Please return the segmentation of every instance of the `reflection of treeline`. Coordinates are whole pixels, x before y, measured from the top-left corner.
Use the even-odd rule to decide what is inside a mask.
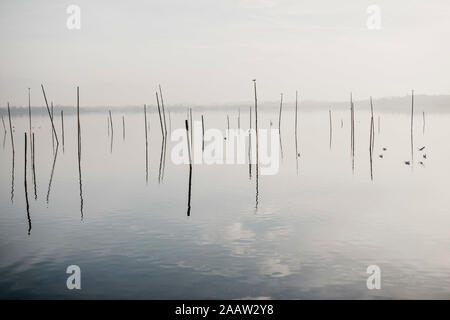
[[[415,95],[415,103],[417,107],[425,111],[438,112],[450,112],[450,95]],[[376,103],[378,111],[403,112],[410,112],[410,96],[405,96],[401,97],[389,97],[375,98],[372,100]],[[307,111],[313,111],[319,109],[330,109],[328,108],[348,110],[348,101],[324,101],[302,100],[299,95],[298,104],[298,108]],[[89,113],[104,112],[110,110],[113,112],[125,112],[138,113],[142,112],[142,106],[119,106],[113,107],[94,106],[90,107],[79,108],[81,113]],[[196,110],[223,111],[224,110],[239,110],[239,108],[248,108],[253,102],[246,103],[226,104],[197,105],[191,106]],[[21,115],[26,116],[28,113],[28,107],[22,106],[11,106],[11,111],[12,115]],[[359,109],[370,109],[370,103],[369,98],[365,99],[354,99],[355,106]],[[259,102],[260,109],[279,109],[279,101]],[[76,106],[54,106],[55,111],[63,110],[66,115],[76,114]],[[283,107],[290,108],[295,108],[295,93],[292,100],[286,93],[286,102],[283,102]],[[47,111],[45,106],[36,106],[32,108],[34,115],[46,115]],[[166,107],[174,112],[185,112],[187,106],[183,105],[173,105]],[[7,109],[2,107],[0,110],[0,115],[7,115]],[[149,112],[157,112],[155,104],[154,108],[149,104]]]

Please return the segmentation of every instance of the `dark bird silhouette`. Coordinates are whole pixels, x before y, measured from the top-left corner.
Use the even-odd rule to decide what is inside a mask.
[[[405,165],[410,165],[410,161],[404,161]]]
[[[419,164],[423,166],[424,166],[424,163],[421,161],[419,161]]]
[[[383,155],[381,154],[378,156],[381,158],[383,158]]]
[[[425,153],[423,156],[424,159],[427,159],[427,155]]]
[[[385,147],[383,147],[382,150],[385,151],[388,149]]]
[[[422,147],[417,150],[422,151],[425,149],[425,146]]]

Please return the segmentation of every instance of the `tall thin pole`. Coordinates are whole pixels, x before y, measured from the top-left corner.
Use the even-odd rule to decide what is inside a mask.
[[[146,149],[145,147],[146,155],[146,182],[148,182],[148,143],[147,126],[147,119],[146,108],[146,104],[144,104],[144,113],[145,127],[145,131]]]
[[[57,144],[59,145],[58,136],[57,138],[56,130],[54,124],[53,119],[51,115],[50,108],[49,108],[45,92],[43,85],[41,83],[41,86],[45,101],[49,117],[51,121],[52,127],[53,132],[55,136]]]
[[[54,142],[55,142],[54,138],[54,134],[52,130],[51,133],[52,131],[52,144],[53,152],[55,151],[54,149],[55,147]],[[54,116],[53,109],[54,111],[53,106],[53,102],[51,102],[51,114],[52,122],[54,118],[52,117]]]
[[[255,114],[255,123],[256,141],[256,169],[258,173],[259,156],[258,143],[258,136],[259,138],[258,129],[258,118],[257,99],[257,94],[256,83],[256,79],[253,80],[254,84],[254,96]]]
[[[255,200],[255,212],[258,208],[259,198],[259,146],[258,142],[259,138],[258,127],[258,123],[257,102],[257,94],[256,83],[256,79],[253,80],[254,86],[254,90],[255,110],[255,122],[256,142],[256,176],[255,183],[256,181],[255,187],[256,185]]]
[[[422,116],[423,122],[423,134],[425,134],[425,113],[423,110],[422,114],[423,118]]]
[[[280,96],[280,103],[279,118],[279,131],[281,131],[281,119],[282,115],[283,99],[283,93],[281,93]]]
[[[205,116],[201,115],[202,125],[202,153],[204,150],[204,136],[205,130],[204,121],[204,117]]]
[[[29,121],[29,134],[30,140],[31,142],[32,128],[31,111],[31,103],[30,92],[30,88],[28,88],[28,105]],[[32,145],[30,141],[30,143],[32,149]]]
[[[26,206],[28,225],[28,235],[30,235],[31,229],[31,222],[29,210],[28,190],[27,185],[27,134],[25,131],[24,136],[24,188],[25,194]]]
[[[331,150],[332,142],[332,119],[331,110],[329,110],[329,147]]]
[[[111,110],[109,110],[109,116],[111,127],[111,140],[110,151],[112,154],[113,146],[113,141],[114,137],[113,132],[113,124]]]
[[[298,147],[297,142],[298,122],[298,91],[296,91],[295,111],[295,135],[296,153],[296,159],[298,156]]]
[[[64,144],[65,146],[64,139],[64,123],[63,110],[61,110],[61,121],[62,129],[61,127],[62,133],[62,139],[63,153],[64,151]]]
[[[162,135],[163,139],[165,135],[163,120],[162,113],[160,108],[160,104],[158,94],[158,92],[156,92],[156,96],[157,102],[158,111],[160,122],[161,129]]]
[[[252,144],[251,146],[252,138],[252,107],[249,107],[249,145],[248,150],[249,168],[249,179],[251,179],[251,172],[252,158],[251,154],[252,150]]]
[[[413,153],[414,147],[413,138],[413,134],[414,116],[414,90],[412,90],[411,103],[411,140],[411,167],[413,167]]]
[[[78,149],[78,155],[80,159],[81,157],[81,133],[80,118],[80,114],[79,109],[80,111],[79,104],[79,88],[77,85],[77,125]]]
[[[374,143],[375,135],[374,123],[374,119],[373,106],[372,97],[370,97],[370,101],[371,115],[371,125],[370,129],[372,133],[371,136],[371,142],[370,140],[371,150],[373,154]]]
[[[190,216],[191,204],[191,194],[192,174],[192,162],[190,146],[189,139],[189,129],[188,120],[185,120],[185,127],[186,131],[187,143],[189,159],[189,177],[188,196],[188,203],[187,214],[188,218]]]
[[[81,219],[82,221],[84,217],[83,212],[83,208],[84,202],[82,192],[82,186],[81,165],[81,131],[79,107],[79,88],[77,85],[77,122],[78,142],[78,165],[79,181],[79,185],[80,205],[80,209]]]
[[[240,107],[238,110],[238,128],[240,131]]]
[[[125,140],[125,123],[124,116],[122,116],[122,120],[123,130],[123,140]]]
[[[31,139],[32,147],[32,170],[33,178],[34,190],[35,200],[37,200],[37,188],[36,183],[37,185],[36,178],[35,161],[35,146],[34,131],[32,134],[32,141]]]
[[[189,139],[189,129],[188,120],[185,120],[185,126],[187,137],[188,156],[189,158],[189,164],[192,165],[191,148],[191,143]],[[192,128],[191,129],[192,131]]]
[[[372,160],[373,144],[374,124],[373,126],[374,121],[373,117],[373,113],[372,112],[370,123],[370,127],[369,148],[370,166],[370,172],[371,180],[373,180],[373,165]]]
[[[165,110],[163,98],[162,92],[161,85],[159,85],[160,96],[161,100],[161,104],[163,116],[164,124],[164,136],[167,136],[167,128],[166,121]]]
[[[13,135],[12,124],[11,120],[11,116],[9,102],[7,103],[8,113],[9,122],[10,132],[11,142],[13,154],[14,156],[15,151]]]

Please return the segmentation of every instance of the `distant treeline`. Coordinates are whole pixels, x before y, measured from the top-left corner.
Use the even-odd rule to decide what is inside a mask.
[[[450,112],[450,95],[415,95],[414,102],[416,110],[421,110],[429,112]],[[373,99],[374,109],[389,112],[410,112],[411,106],[411,96],[405,96],[401,97],[386,97]],[[173,112],[185,112],[188,107],[199,111],[203,110],[214,111],[246,110],[253,102],[244,103],[212,105],[199,105],[187,106],[179,105],[165,106]],[[324,109],[345,110],[350,108],[349,101],[329,102],[323,101],[303,100],[299,99],[299,110],[311,111]],[[112,107],[100,106],[80,106],[80,112],[87,113],[93,113],[106,112],[110,110],[113,112],[143,112],[143,105],[141,106],[116,106]],[[28,115],[28,106],[15,106],[11,105],[11,111],[12,115]],[[369,98],[364,100],[354,100],[355,110],[361,110],[370,109]],[[64,114],[75,114],[76,110],[75,106],[70,106],[54,105],[54,112],[64,110]],[[257,106],[262,109],[279,109],[279,101],[272,102],[262,102]],[[47,110],[45,106],[32,106],[32,111],[34,115],[38,114],[47,115]],[[157,112],[157,105],[148,105],[147,112]],[[283,107],[290,108],[294,107],[294,101],[288,101],[283,104]],[[0,108],[0,115],[6,115],[7,111],[6,106]]]

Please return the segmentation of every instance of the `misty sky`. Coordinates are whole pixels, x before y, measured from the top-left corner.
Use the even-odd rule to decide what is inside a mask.
[[[357,98],[406,95],[413,88],[419,94],[450,94],[450,2],[446,0],[347,1],[319,0],[159,0],[137,1],[46,1],[0,0],[0,107],[5,106],[7,101],[14,105],[27,105],[27,87],[32,87],[32,104],[44,104],[39,85],[45,85],[49,98],[57,104],[75,105],[75,86],[80,85],[82,105],[137,105],[154,102],[154,91],[159,83],[164,87],[166,104],[217,104],[252,100],[252,79],[257,77],[260,100],[278,100],[280,91],[284,93],[286,101],[293,100],[297,89],[303,99],[332,100],[346,100],[351,90]],[[377,4],[381,9],[381,31],[369,30],[366,26],[367,6]],[[81,8],[81,30],[67,30],[67,7],[73,3]]]

